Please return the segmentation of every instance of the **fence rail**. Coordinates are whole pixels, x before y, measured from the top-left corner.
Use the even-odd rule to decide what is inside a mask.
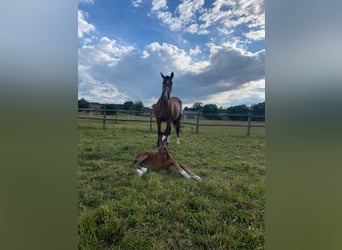
[[[266,127],[266,124],[256,124],[255,121],[252,121],[252,118],[266,118],[261,115],[252,115],[252,113],[246,114],[231,114],[227,113],[215,114],[204,114],[200,112],[183,111],[183,117],[182,124],[184,124],[196,126],[196,133],[199,133],[199,127],[204,126],[229,127],[246,127],[247,131],[246,135],[249,136],[252,127]],[[98,120],[103,122],[103,127],[105,128],[107,122],[144,122],[150,124],[150,131],[152,131],[152,123],[157,122],[153,119],[154,115],[153,110],[145,111],[113,110],[115,109],[91,109],[79,108],[78,110],[79,114],[90,114],[96,116],[78,116],[78,119]],[[238,124],[216,123],[207,123],[207,121],[217,121],[218,116],[226,121],[230,121],[232,117],[243,117],[247,118],[244,124]],[[149,119],[139,119],[123,118],[117,116],[122,115],[125,114],[129,116],[149,117]],[[195,122],[190,122],[186,120],[194,118]],[[199,121],[204,121],[205,119],[205,123]]]

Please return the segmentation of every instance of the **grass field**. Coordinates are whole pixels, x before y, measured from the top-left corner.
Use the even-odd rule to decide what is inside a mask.
[[[118,123],[108,122],[103,130],[101,121],[79,120],[79,204],[78,229],[80,249],[264,249],[265,174],[265,160],[264,156],[265,146],[265,128],[252,128],[251,136],[247,137],[245,128],[225,127],[201,127],[200,133],[196,135],[194,126],[186,125],[182,126],[181,145],[176,145],[173,129],[169,151],[176,160],[186,165],[203,179],[199,182],[186,179],[177,171],[149,171],[146,176],[140,177],[129,166],[137,153],[143,150],[155,150],[156,137],[155,124],[151,133],[148,123],[138,123],[124,122]]]

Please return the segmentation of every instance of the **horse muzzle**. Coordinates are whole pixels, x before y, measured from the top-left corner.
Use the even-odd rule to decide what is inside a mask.
[[[160,147],[159,150],[162,154],[163,153],[167,152],[167,148],[165,147]]]

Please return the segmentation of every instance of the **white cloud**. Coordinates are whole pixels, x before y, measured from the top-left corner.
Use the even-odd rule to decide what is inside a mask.
[[[204,0],[184,0],[177,8],[176,12],[180,14],[179,15],[178,18],[183,25],[187,25],[188,24],[196,21],[196,13],[201,9],[204,4]]]
[[[106,53],[110,55],[114,55],[118,57],[120,57],[129,53],[134,50],[134,47],[132,46],[128,46],[118,45],[115,39],[110,39],[107,37],[102,37],[98,45],[98,48],[105,53]]]
[[[261,30],[252,31],[245,33],[244,32],[245,37],[246,37],[251,40],[261,40],[265,38],[265,30],[263,29]]]
[[[137,8],[141,7],[141,6],[143,2],[143,0],[132,0],[131,2],[133,7]]]
[[[185,0],[177,7],[176,12],[175,18],[170,11],[167,11],[168,7],[167,5],[167,1],[163,0],[154,0],[152,3],[152,8],[151,10],[157,17],[160,20],[165,24],[169,26],[172,31],[176,31],[180,30],[184,28],[189,32],[194,33],[196,28],[195,24],[196,18],[196,14],[202,7],[204,3],[204,0]]]
[[[102,37],[96,45],[85,45],[79,49],[79,64],[83,66],[86,65],[100,64],[104,64],[111,67],[117,64],[118,61],[124,56],[130,53],[134,50],[134,46],[126,46],[117,44],[116,40],[106,37]]]
[[[78,3],[89,4],[94,4],[94,1],[96,0],[78,0]]]
[[[83,38],[85,34],[90,33],[90,32],[95,30],[95,29],[94,25],[91,24],[86,21],[85,18],[86,14],[83,11],[79,10],[78,11],[78,38]]]
[[[107,82],[101,82],[97,81],[94,79],[90,80],[92,81],[81,81],[79,84],[78,98],[83,98],[87,100],[90,100],[94,102],[107,103],[123,103],[129,99],[127,95],[123,92],[119,92],[115,84]]]
[[[196,54],[200,53],[199,46],[191,50],[188,55],[185,50],[181,49],[174,45],[166,43],[160,44],[158,42],[154,42],[148,45],[143,53],[145,55],[154,56],[153,59],[160,63],[165,64],[166,62],[169,66],[170,70],[177,70],[180,74],[185,73],[197,73],[201,72],[204,68],[208,66],[208,61],[200,61],[194,62],[189,54]]]
[[[221,92],[216,93],[208,96],[202,100],[203,104],[210,104],[214,103],[218,106],[224,106],[226,107],[234,105],[243,104],[249,105],[254,104],[261,102],[265,100],[265,78],[255,81],[251,81],[243,84],[239,88]]]
[[[194,49],[190,49],[189,54],[191,55],[189,56],[194,56],[199,54],[200,52],[201,54],[201,50],[199,46],[197,45]]]
[[[154,0],[152,3],[151,13],[155,16],[172,31],[182,31],[193,34],[205,35],[210,33],[215,36],[232,34],[237,26],[244,26],[245,31],[245,37],[252,40],[259,40],[264,38],[265,20],[265,11],[264,0],[217,0],[213,3],[211,8],[204,8],[204,0],[183,0],[177,7],[174,13],[168,11],[167,0]]]
[[[158,11],[163,9],[167,9],[167,1],[165,0],[153,0],[152,3],[152,11]]]
[[[190,25],[186,28],[187,33],[188,32],[194,34],[194,33],[198,33],[199,29],[199,28],[198,24],[195,23]]]

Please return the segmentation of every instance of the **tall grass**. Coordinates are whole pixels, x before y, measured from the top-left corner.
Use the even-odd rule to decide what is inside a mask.
[[[141,177],[129,167],[136,154],[142,150],[155,150],[156,138],[156,131],[149,132],[149,125],[144,123],[107,123],[105,130],[99,121],[79,120],[79,215],[78,219],[79,249],[264,249],[265,170],[264,149],[264,128],[253,128],[251,136],[247,137],[245,128],[218,127],[203,127],[197,135],[193,126],[183,125],[180,145],[176,145],[174,133],[172,133],[169,151],[176,160],[186,165],[203,179],[199,182],[186,179],[177,171],[149,171],[146,176]]]

